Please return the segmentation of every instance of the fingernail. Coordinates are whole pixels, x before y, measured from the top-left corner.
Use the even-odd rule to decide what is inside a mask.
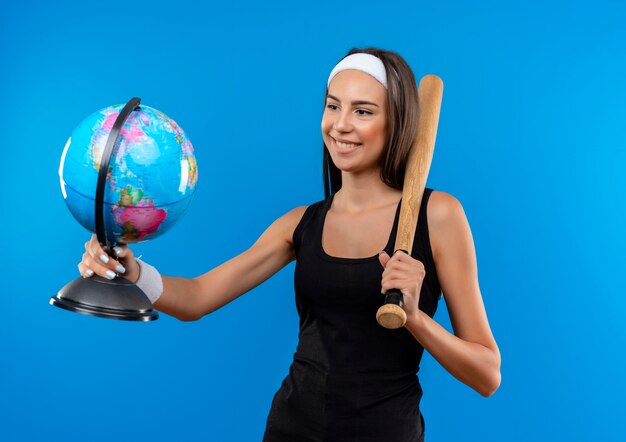
[[[102,262],[106,264],[109,262],[109,257],[107,255],[103,254],[101,254],[100,257],[99,257]]]
[[[107,270],[106,275],[107,278],[112,280],[113,279],[114,279],[116,275],[113,271],[109,270]]]
[[[88,268],[85,272],[85,276],[90,277],[93,275],[93,270],[89,269]]]
[[[119,265],[116,266],[116,271],[119,273],[124,274],[126,270],[125,269],[123,266]]]
[[[113,249],[115,253],[115,254],[119,256],[122,252],[122,249],[121,248],[116,246],[116,247],[113,248]]]

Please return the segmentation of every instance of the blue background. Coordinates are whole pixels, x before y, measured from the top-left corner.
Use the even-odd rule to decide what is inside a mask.
[[[418,77],[431,72],[443,77],[445,88],[436,149],[427,186],[455,195],[463,204],[472,229],[478,259],[480,284],[490,323],[502,355],[502,385],[492,397],[484,398],[449,374],[426,351],[419,374],[425,393],[421,404],[429,441],[616,440],[622,435],[626,332],[624,326],[625,214],[626,104],[626,9],[623,2],[429,2],[319,1],[308,4],[249,2],[207,7],[184,0],[173,2],[3,2],[0,8],[0,151],[2,316],[0,320],[0,440],[96,440],[260,441],[271,400],[287,371],[297,342],[298,322],[293,295],[293,263],[252,291],[202,320],[186,324],[164,314],[153,324],[113,321],[71,313],[48,305],[49,298],[78,274],[76,267],[89,233],[73,220],[62,199],[57,171],[62,150],[74,127],[92,111],[136,97],[176,119],[194,144],[200,170],[197,194],[185,218],[160,240],[136,246],[135,252],[167,275],[193,277],[209,270],[247,249],[271,222],[291,208],[322,200],[320,121],[326,77],[336,62],[353,46],[378,46],[402,53]],[[452,331],[443,299],[434,319]]]

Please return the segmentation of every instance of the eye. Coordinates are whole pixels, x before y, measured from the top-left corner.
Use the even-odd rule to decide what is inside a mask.
[[[336,110],[337,106],[338,105],[332,104],[327,104],[326,108],[327,106],[327,108],[332,110]]]
[[[363,116],[364,115],[372,115],[372,112],[362,109],[358,109],[356,112],[358,113],[360,114],[359,115]],[[363,112],[361,113],[358,112]]]

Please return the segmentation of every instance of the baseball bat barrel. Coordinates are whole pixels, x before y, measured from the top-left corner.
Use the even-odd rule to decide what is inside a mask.
[[[416,135],[407,160],[403,185],[401,205],[396,239],[394,249],[394,253],[400,250],[410,255],[412,248],[422,199],[433,155],[440,112],[443,90],[443,82],[438,76],[430,74],[421,78],[418,90],[418,121]],[[377,311],[376,318],[379,324],[385,328],[394,329],[403,327],[408,319],[404,310],[403,294],[399,289],[393,288],[386,292],[384,303]]]

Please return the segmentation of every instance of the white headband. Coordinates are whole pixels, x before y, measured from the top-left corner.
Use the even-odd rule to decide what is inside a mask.
[[[387,80],[385,67],[382,61],[376,56],[366,53],[355,53],[343,58],[333,69],[330,74],[327,82],[327,86],[329,85],[333,77],[343,70],[352,69],[361,71],[370,75],[380,82],[387,89]]]

